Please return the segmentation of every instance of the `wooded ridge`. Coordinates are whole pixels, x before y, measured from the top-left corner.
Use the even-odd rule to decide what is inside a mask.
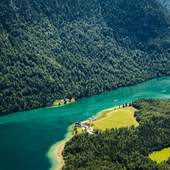
[[[46,1],[40,0],[0,0],[0,102],[0,115],[7,114],[13,112],[51,105],[55,99],[72,98],[79,98],[96,94],[108,90],[141,82],[156,77],[166,75],[170,75],[170,21],[169,10],[156,0],[71,0],[50,0]]]

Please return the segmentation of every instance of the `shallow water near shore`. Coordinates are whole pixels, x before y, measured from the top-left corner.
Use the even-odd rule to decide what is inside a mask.
[[[170,98],[170,77],[161,78],[155,79],[133,86],[121,88],[104,93],[100,95],[84,98],[72,104],[68,105],[58,108],[42,108],[29,111],[15,113],[4,117],[0,117],[0,170],[47,170],[51,167],[50,161],[46,156],[51,146],[56,143],[62,140],[67,132],[67,128],[73,123],[78,120],[84,120],[93,115],[105,109],[120,105],[127,102],[142,98]]]

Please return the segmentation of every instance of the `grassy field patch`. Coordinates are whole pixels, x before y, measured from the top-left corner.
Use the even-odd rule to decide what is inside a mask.
[[[105,112],[104,114],[95,121],[94,120],[93,125],[94,129],[100,129],[102,130],[114,128],[118,128],[134,126],[136,127],[138,126],[138,122],[136,120],[134,116],[134,113],[136,109],[132,107],[124,107],[126,108],[115,109]]]
[[[161,149],[163,150],[154,152],[151,154],[149,156],[150,159],[158,163],[158,164],[164,161],[167,161],[170,157],[170,146],[169,148]]]
[[[64,99],[58,99],[53,102],[52,106],[55,107],[64,106],[62,105],[69,104],[75,102],[75,98],[67,99],[68,98]]]
[[[136,110],[136,109],[132,107],[126,107],[122,108],[116,108],[110,109],[106,111],[103,112],[95,121],[91,122],[89,120],[89,124],[95,129],[106,130],[106,129],[119,128],[128,127],[132,126],[136,127],[140,124],[136,121],[136,117],[135,119],[134,114]],[[81,134],[83,132],[82,128],[77,128],[77,134]]]

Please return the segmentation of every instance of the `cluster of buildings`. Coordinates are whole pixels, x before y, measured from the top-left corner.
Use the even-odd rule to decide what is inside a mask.
[[[81,122],[82,121],[75,122],[75,126],[77,129],[77,127],[82,129],[83,131],[89,133],[87,134],[93,135],[94,134],[94,130],[92,126],[93,125],[93,121],[97,120],[96,119],[96,117],[94,116],[92,117],[87,121]]]

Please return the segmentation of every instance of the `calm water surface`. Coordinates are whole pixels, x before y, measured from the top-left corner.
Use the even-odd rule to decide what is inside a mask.
[[[43,108],[24,112],[20,112],[4,117],[0,117],[0,170],[48,170],[50,166],[49,160],[48,160],[46,155],[50,146],[63,138],[69,125],[78,120],[82,120],[86,119],[91,116],[104,109],[122,104],[126,102],[130,102],[137,99],[144,98],[170,98],[170,77],[161,78],[152,80],[133,86],[122,88],[108,92],[99,95],[86,98],[80,100],[75,103],[63,107],[57,108]]]

